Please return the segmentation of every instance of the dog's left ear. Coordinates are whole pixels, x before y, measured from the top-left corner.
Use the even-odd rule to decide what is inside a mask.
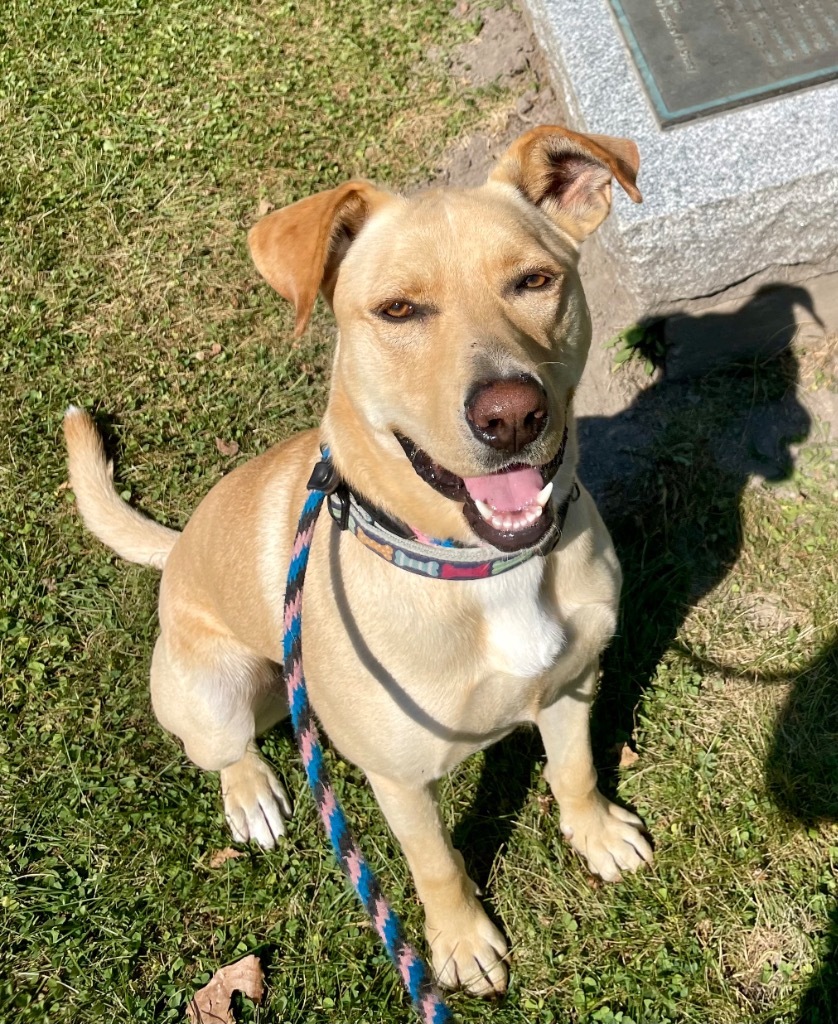
[[[631,140],[606,136],[577,133],[561,126],[542,126],[525,133],[506,151],[488,180],[512,184],[530,201],[541,208],[556,224],[580,242],[598,227],[608,214],[611,204],[611,178],[615,178],[634,202],[643,202],[635,181],[640,162],[638,148]]]
[[[260,273],[277,292],[293,304],[296,312],[295,338],[303,333],[310,317],[320,287],[330,301],[338,268],[350,244],[374,209],[387,199],[388,195],[365,181],[350,181],[334,189],[314,195],[268,215],[258,222],[248,233],[248,243],[253,260]]]

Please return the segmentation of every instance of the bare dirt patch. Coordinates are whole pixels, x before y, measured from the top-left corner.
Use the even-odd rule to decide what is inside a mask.
[[[444,64],[448,73],[466,88],[497,89],[498,100],[481,130],[460,140],[444,153],[436,174],[428,184],[435,186],[449,185],[472,187],[483,183],[497,158],[516,137],[535,125],[549,123],[565,123],[566,117],[550,83],[544,57],[523,14],[516,6],[482,9],[477,15],[468,4],[458,4],[451,16],[463,18],[480,17],[480,29],[476,36],[447,55],[433,55]]]

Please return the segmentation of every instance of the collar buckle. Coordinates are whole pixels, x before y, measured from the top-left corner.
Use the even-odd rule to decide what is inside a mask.
[[[334,491],[330,492],[330,496],[327,505],[330,516],[335,521],[342,532],[349,528],[349,520],[351,504],[350,501],[350,493],[346,484],[341,481]]]

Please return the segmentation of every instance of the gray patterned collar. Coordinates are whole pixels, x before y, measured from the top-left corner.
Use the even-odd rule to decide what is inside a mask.
[[[579,485],[575,481],[565,500],[555,509],[554,524],[536,544],[518,551],[491,556],[488,549],[480,547],[467,548],[456,546],[451,541],[430,543],[398,534],[383,524],[382,519],[392,520],[359,500],[342,482],[328,496],[328,510],[340,528],[351,533],[363,544],[380,557],[401,569],[435,579],[454,580],[469,580],[496,577],[538,556],[545,556],[553,550],[560,540],[570,503],[579,497]]]

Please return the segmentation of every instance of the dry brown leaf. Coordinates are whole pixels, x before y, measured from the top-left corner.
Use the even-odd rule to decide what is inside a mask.
[[[209,863],[209,868],[217,868],[230,859],[245,858],[246,854],[231,847],[228,847],[214,852],[210,858]]]
[[[222,353],[223,349],[220,343],[214,342],[209,349],[196,351],[193,355],[194,358],[199,361],[205,361],[216,358]]]
[[[227,442],[216,436],[215,441],[216,447],[220,454],[229,457],[235,456],[239,451],[239,446],[237,442],[233,441]]]
[[[264,216],[275,209],[274,205],[266,199],[262,199],[257,206],[256,214],[260,217]]]
[[[256,955],[250,955],[237,962],[221,968],[214,974],[209,983],[197,992],[186,1008],[187,1015],[192,1024],[235,1024],[231,1011],[231,1002],[234,991],[239,991],[255,1002],[260,1002],[264,993],[264,977],[260,961]]]

